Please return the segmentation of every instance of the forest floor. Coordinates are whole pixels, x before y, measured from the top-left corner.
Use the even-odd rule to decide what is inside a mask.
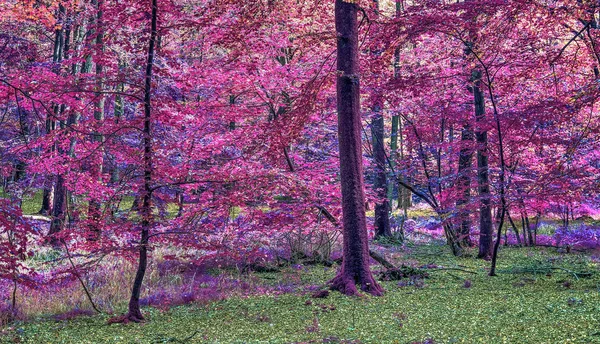
[[[394,263],[423,268],[429,277],[381,282],[387,293],[382,297],[347,297],[335,292],[324,298],[311,298],[312,293],[334,276],[337,267],[292,265],[277,272],[261,273],[253,272],[243,278],[252,279],[254,291],[244,296],[240,294],[208,301],[197,299],[176,307],[147,307],[143,309],[149,321],[141,324],[107,324],[110,314],[75,317],[65,320],[43,316],[5,328],[0,333],[0,342],[45,343],[564,343],[600,343],[600,271],[594,256],[575,253],[561,253],[553,248],[502,248],[499,260],[499,276],[490,278],[487,274],[489,263],[472,257],[454,258],[445,245],[430,244],[399,249],[379,248]],[[373,265],[374,272],[383,268]]]

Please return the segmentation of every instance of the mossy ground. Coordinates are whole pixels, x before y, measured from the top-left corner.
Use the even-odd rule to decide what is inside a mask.
[[[363,343],[413,343],[432,339],[438,343],[600,343],[600,274],[595,263],[585,256],[573,254],[562,254],[553,249],[506,248],[501,251],[498,277],[486,276],[489,263],[469,257],[453,258],[445,246],[427,245],[387,254],[397,262],[403,261],[414,265],[433,264],[477,272],[473,274],[457,270],[431,270],[423,285],[398,286],[398,282],[382,282],[387,294],[382,297],[347,297],[334,292],[326,299],[310,299],[310,293],[301,291],[280,295],[261,295],[244,298],[236,297],[206,304],[193,304],[162,310],[151,308],[143,309],[150,320],[143,324],[107,325],[108,314],[60,322],[40,319],[12,326],[4,331],[4,342],[18,341],[26,343],[164,343],[175,342],[198,343],[295,343],[299,342],[332,343],[352,340]],[[315,267],[300,269],[288,269],[280,273],[255,274],[267,284],[281,283],[294,279],[300,287],[324,283],[335,274],[335,268]],[[593,277],[580,278],[570,272],[594,271]]]

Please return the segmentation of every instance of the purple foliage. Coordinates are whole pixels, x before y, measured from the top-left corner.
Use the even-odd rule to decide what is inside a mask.
[[[561,245],[564,246],[569,245],[572,247],[582,249],[593,249],[598,248],[600,241],[600,228],[596,226],[581,225],[573,228],[567,228],[561,227],[557,229],[554,234],[553,239],[557,245]]]

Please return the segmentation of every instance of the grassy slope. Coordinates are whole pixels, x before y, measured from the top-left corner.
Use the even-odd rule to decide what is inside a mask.
[[[599,276],[578,279],[567,272],[558,270],[547,276],[545,272],[521,274],[509,273],[519,267],[541,267],[549,264],[577,271],[598,269],[585,258],[558,254],[554,249],[506,249],[501,254],[500,268],[503,273],[498,277],[488,277],[485,270],[489,263],[469,258],[457,259],[448,255],[445,247],[425,246],[416,247],[399,259],[421,264],[433,263],[449,266],[463,266],[478,273],[474,275],[458,271],[434,271],[421,289],[413,286],[398,287],[397,282],[383,282],[387,293],[383,298],[349,298],[335,293],[327,299],[312,299],[312,305],[304,305],[309,296],[301,292],[279,296],[259,296],[242,299],[234,298],[205,305],[193,305],[177,307],[167,311],[144,309],[151,320],[144,324],[106,325],[107,316],[82,318],[69,322],[40,321],[14,326],[6,340],[18,337],[22,342],[33,343],[156,343],[179,342],[196,333],[192,338],[185,341],[191,343],[289,343],[315,340],[320,343],[326,338],[357,339],[364,343],[408,343],[432,338],[438,343],[600,343],[600,311]],[[333,276],[334,269],[315,268],[296,272],[306,284],[321,283]],[[285,282],[282,274],[258,274],[267,283]],[[334,305],[336,309],[324,312],[318,304]],[[318,320],[319,332],[314,332],[309,328],[315,324],[315,313]],[[471,281],[472,287],[464,288],[465,277]],[[565,281],[571,282],[570,288],[564,287]],[[287,280],[292,272],[286,271]]]

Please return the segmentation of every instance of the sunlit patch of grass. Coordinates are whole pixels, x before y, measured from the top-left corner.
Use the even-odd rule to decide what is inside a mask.
[[[435,217],[438,215],[432,209],[423,207],[413,207],[408,209],[407,213],[409,218],[424,218]]]
[[[135,198],[134,196],[123,196],[119,204],[119,210],[122,211],[126,211],[131,209],[133,205]]]
[[[290,294],[243,297],[234,296],[222,301],[171,308],[168,312],[150,308],[143,309],[150,319],[145,325],[105,325],[107,315],[82,318],[59,324],[43,321],[17,325],[10,334],[27,343],[61,342],[66,343],[173,342],[185,340],[190,343],[288,343],[332,338],[358,340],[364,343],[402,343],[432,339],[437,343],[531,343],[600,342],[598,329],[600,294],[598,288],[600,280],[598,268],[584,256],[560,254],[555,249],[502,248],[498,267],[500,274],[496,277],[487,276],[489,262],[467,257],[454,258],[445,246],[413,246],[393,257],[395,261],[416,265],[435,264],[439,267],[460,269],[470,271],[431,269],[422,286],[399,286],[397,282],[382,282],[387,292],[383,297],[347,297],[334,292],[327,299],[310,299],[310,293],[299,291]],[[278,273],[250,274],[265,283],[277,284],[290,281],[302,285],[322,285],[335,274],[335,268],[291,266]],[[111,292],[121,289],[120,298],[126,298],[131,275],[109,275]],[[591,278],[577,278],[568,271],[594,271]],[[150,272],[147,290],[156,285],[157,277]],[[125,308],[122,301],[113,304],[116,310]],[[551,267],[566,269],[544,270],[535,267]]]
[[[24,197],[21,208],[22,208],[23,213],[28,215],[37,214],[41,208],[43,197],[43,190],[37,190],[32,195]]]

